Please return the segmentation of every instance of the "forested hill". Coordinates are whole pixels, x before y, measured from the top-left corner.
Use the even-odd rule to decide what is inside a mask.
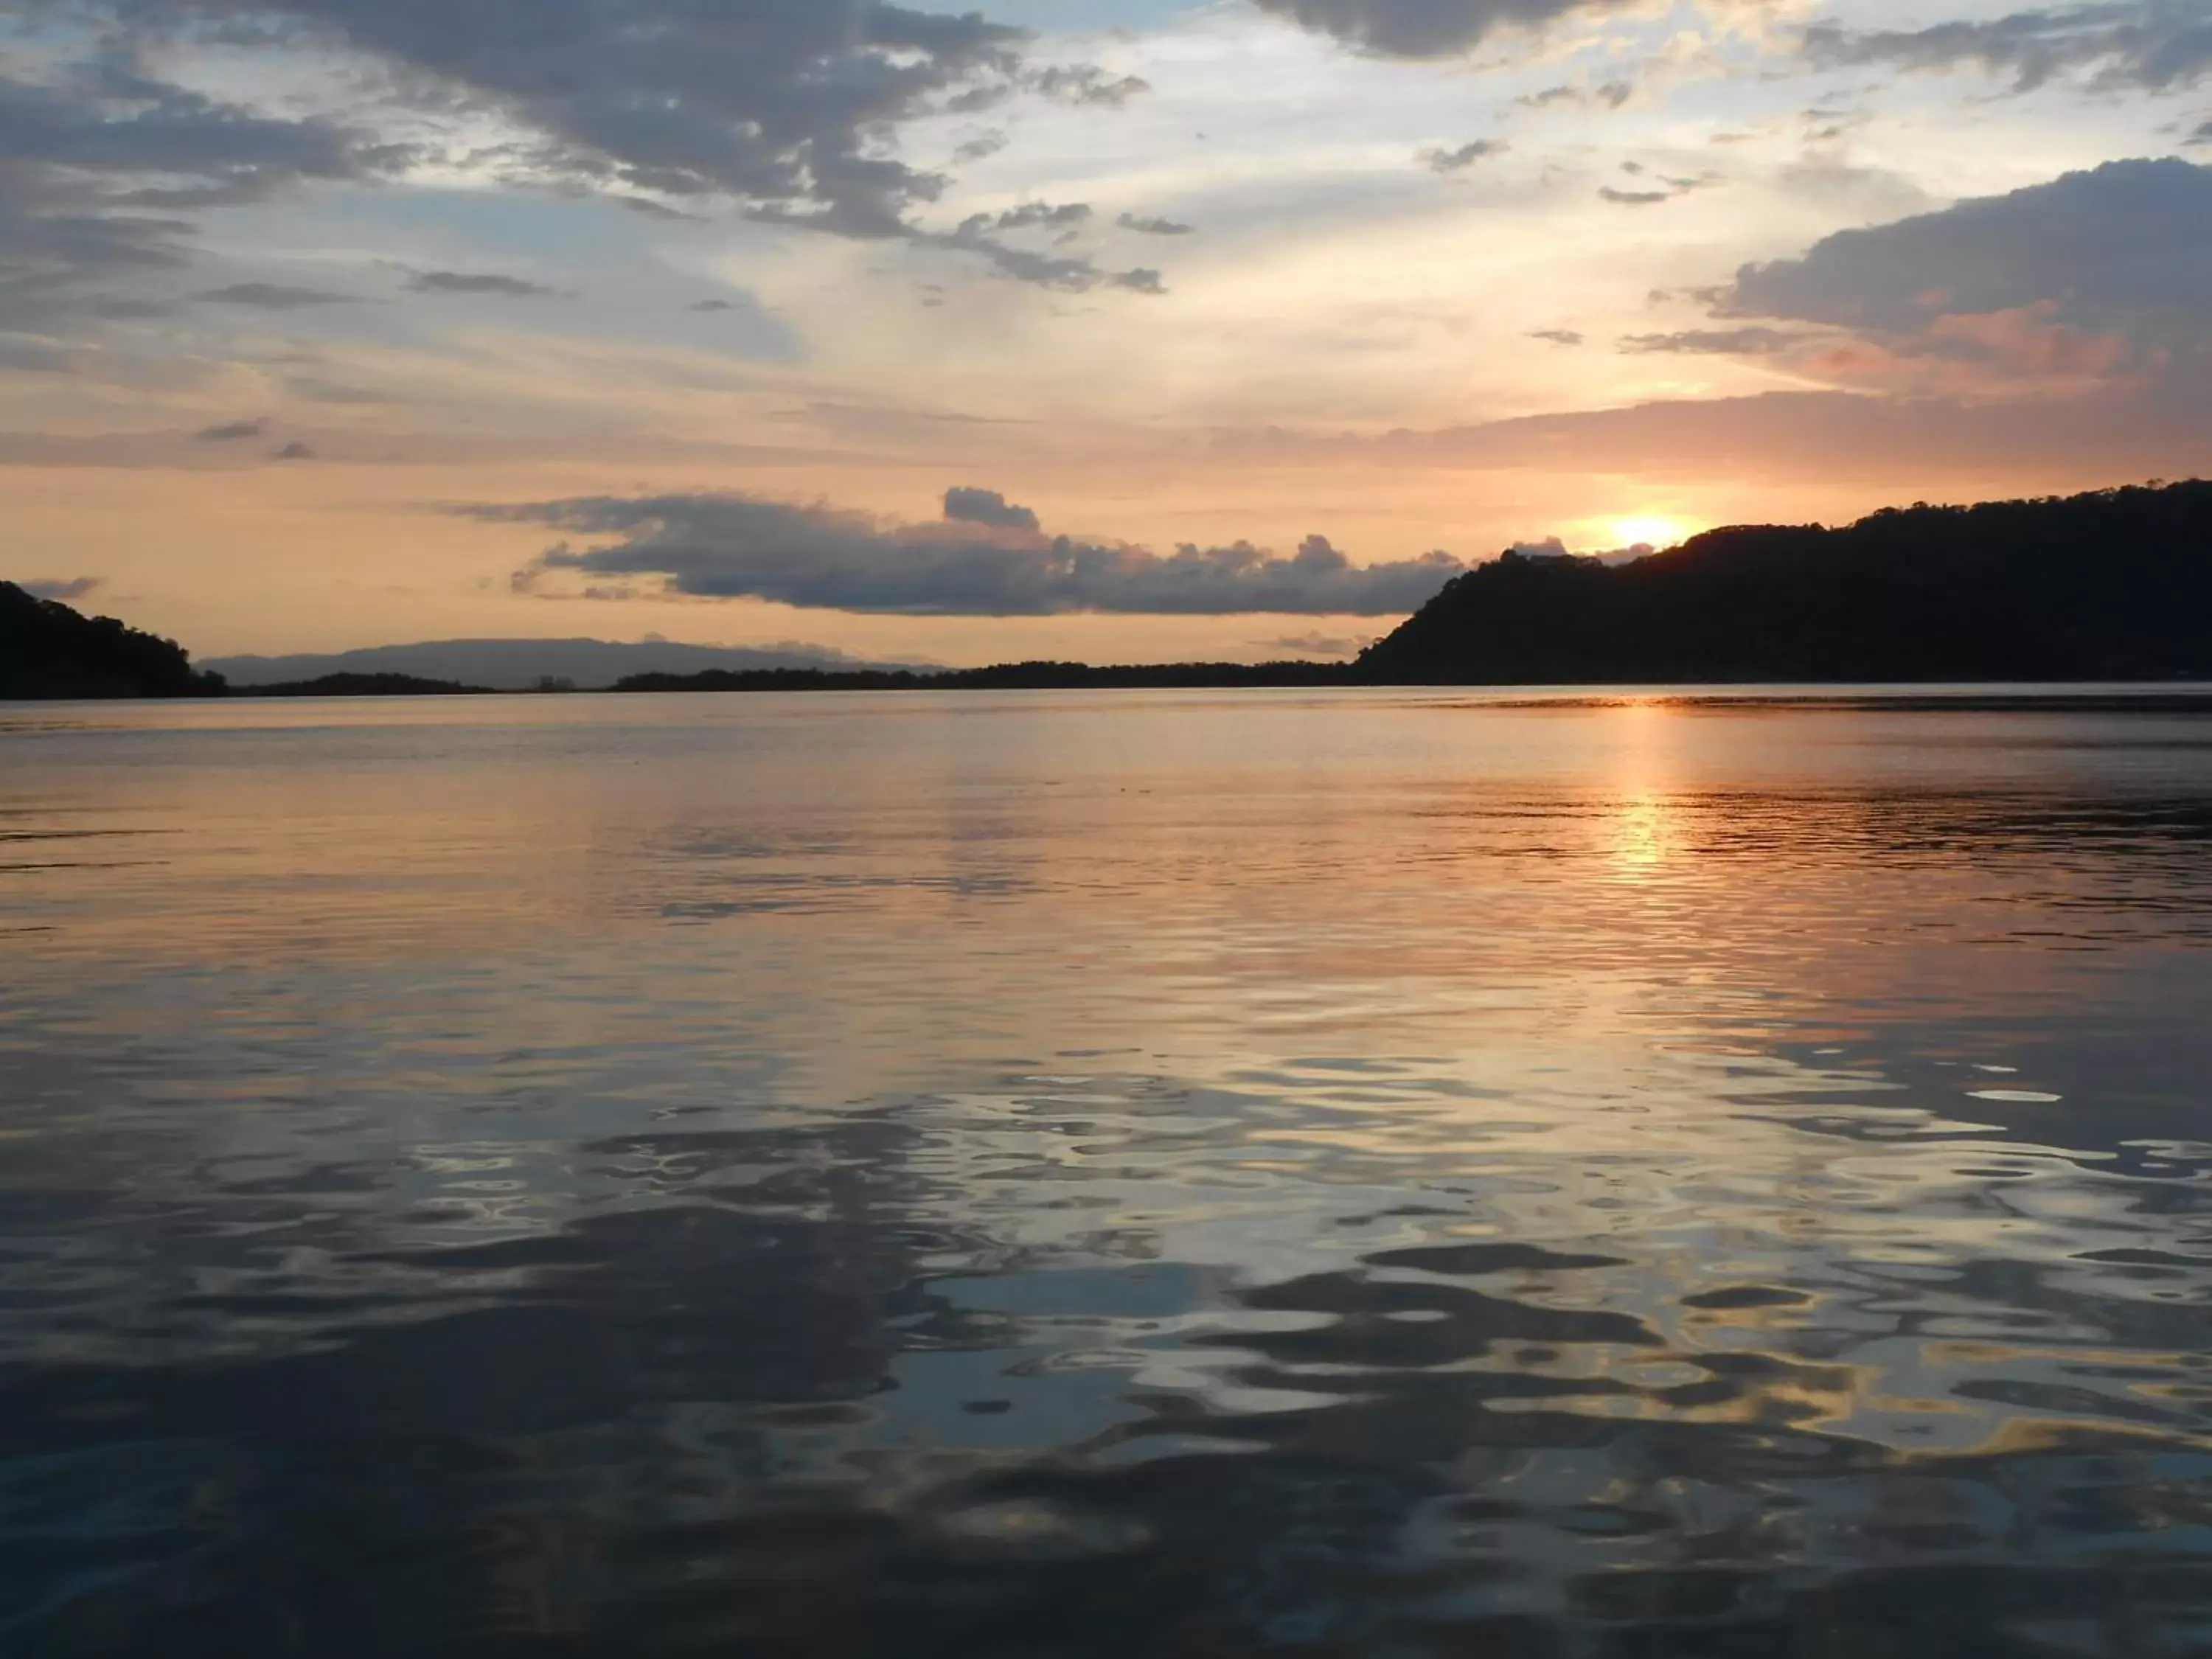
[[[86,617],[58,601],[40,599],[10,583],[0,581],[0,699],[149,697],[218,694],[224,689],[220,676],[195,674],[186,653],[174,642],[129,627],[114,618]]]
[[[1370,684],[1443,684],[2142,679],[2212,676],[2212,483],[2202,481],[1972,507],[1886,509],[1845,528],[1748,526],[1719,529],[1628,565],[1512,555],[1455,578],[1414,616],[1360,655],[1352,678]]]

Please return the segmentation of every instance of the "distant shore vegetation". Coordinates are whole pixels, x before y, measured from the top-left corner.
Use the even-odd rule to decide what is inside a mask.
[[[1754,526],[1717,529],[1626,564],[1513,550],[1452,579],[1412,617],[1349,662],[1188,663],[1113,665],[1036,660],[945,671],[785,667],[629,675],[611,689],[623,693],[951,690],[2154,680],[2212,678],[2212,482],[2191,481],[1961,507],[1887,508],[1844,527]],[[0,581],[0,699],[252,696],[276,697],[484,695],[483,687],[396,673],[347,673],[232,690],[218,675],[196,672],[178,644]],[[546,677],[535,691],[574,691],[570,681]]]

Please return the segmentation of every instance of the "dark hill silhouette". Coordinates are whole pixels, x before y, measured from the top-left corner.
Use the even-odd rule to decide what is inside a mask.
[[[613,689],[619,692],[816,690],[964,689],[974,690],[1210,688],[1248,686],[1311,686],[1346,683],[1346,668],[1341,665],[1291,660],[1259,664],[1207,663],[1111,665],[1041,660],[939,671],[771,669],[680,674],[649,673],[624,677]]]
[[[114,618],[86,617],[59,601],[39,599],[14,584],[0,581],[0,700],[159,697],[218,695],[225,689],[220,675],[194,673],[186,653],[174,642],[129,627]]]
[[[1359,656],[1351,678],[1365,684],[1549,684],[1818,681],[2124,680],[2212,676],[2212,483],[2202,481],[1972,507],[1885,509],[1844,528],[1745,526],[1717,530],[1627,565],[1510,555],[1454,579],[1422,610]]]

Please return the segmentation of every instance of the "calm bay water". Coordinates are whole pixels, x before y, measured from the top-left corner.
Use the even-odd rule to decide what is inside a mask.
[[[2084,709],[1730,705],[1479,695],[1072,693],[0,708],[0,1650],[10,1655],[1476,1656],[2202,1655],[2212,1633],[2212,715]]]

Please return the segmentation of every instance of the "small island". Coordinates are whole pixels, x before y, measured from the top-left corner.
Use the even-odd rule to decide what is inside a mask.
[[[305,680],[277,682],[234,690],[230,695],[271,697],[333,697],[488,695],[487,688],[399,673],[337,672]]]

